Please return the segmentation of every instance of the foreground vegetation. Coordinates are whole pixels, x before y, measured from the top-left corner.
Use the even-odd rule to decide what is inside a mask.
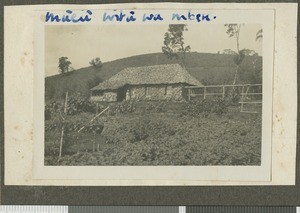
[[[155,102],[141,103],[127,102],[111,105],[109,110],[90,124],[86,125],[95,115],[92,108],[82,106],[78,112],[69,113],[65,123],[66,129],[62,158],[58,158],[61,125],[58,113],[51,113],[51,118],[45,122],[45,165],[52,165],[259,165],[261,153],[261,114],[248,114],[238,113],[238,106],[230,106],[226,101],[220,100],[202,101],[183,103]],[[56,112],[59,111],[60,104],[56,103]],[[82,126],[86,126],[83,131],[77,132]],[[100,106],[99,111],[107,106]]]

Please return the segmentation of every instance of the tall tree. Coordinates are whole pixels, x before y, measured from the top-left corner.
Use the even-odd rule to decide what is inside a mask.
[[[240,36],[240,32],[242,25],[240,24],[225,24],[226,29],[227,27],[226,33],[231,37],[235,38],[236,42],[236,46],[237,50],[233,60],[236,65],[235,75],[234,76],[233,85],[235,85],[238,77],[238,71],[243,60],[245,56],[245,54],[244,50],[240,50],[240,41],[239,43]]]
[[[234,56],[233,60],[236,65],[236,69],[234,78],[233,83],[233,85],[235,85],[239,76],[238,72],[242,72],[242,74],[241,78],[242,78],[250,83],[260,83],[261,81],[261,67],[257,65],[258,57],[259,59],[258,53],[257,53],[253,50],[243,48],[245,49],[240,50],[240,32],[242,25],[240,24],[226,24],[225,27],[227,28],[226,33],[231,37],[235,38],[236,44],[236,51],[237,52],[233,51]],[[243,61],[246,56],[251,56],[253,68],[253,72],[252,73],[245,69],[241,67],[241,65]],[[262,39],[263,35],[263,32],[261,28],[256,34],[256,38],[254,38],[258,41]]]
[[[68,57],[60,57],[59,59],[59,63],[58,67],[59,69],[59,73],[64,74],[62,73],[66,73],[70,71],[70,67],[71,63],[68,59]]]
[[[186,25],[184,24],[170,24],[167,32],[165,33],[164,38],[164,45],[162,48],[162,52],[167,55],[170,59],[176,58],[179,62],[179,63],[185,67],[186,65],[186,52],[190,52],[191,48],[189,45],[185,46],[183,34],[183,32],[188,30]]]

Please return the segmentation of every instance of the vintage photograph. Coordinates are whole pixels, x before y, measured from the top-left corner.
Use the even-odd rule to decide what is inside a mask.
[[[230,23],[226,24],[208,24],[112,25],[45,25],[45,109],[44,166],[55,166],[191,166],[227,165],[232,166],[260,166],[262,145],[263,57],[262,53],[263,33],[262,25],[245,23]]]

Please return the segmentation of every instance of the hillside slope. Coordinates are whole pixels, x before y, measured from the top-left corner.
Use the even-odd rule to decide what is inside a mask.
[[[82,68],[62,75],[62,74],[46,77],[45,82],[45,94],[46,100],[53,99],[61,99],[67,89],[72,94],[76,93],[83,96],[89,96],[90,92],[89,89],[95,86],[100,82],[109,78],[125,68],[130,67],[155,65],[156,64],[166,64],[177,63],[177,61],[168,59],[163,53],[155,53],[149,54],[134,56],[103,63],[103,66],[99,72],[90,67]],[[236,65],[234,64],[232,55],[219,54],[203,53],[192,52],[187,54],[186,59],[186,66],[189,73],[205,85],[214,84],[232,84],[234,74]],[[261,83],[261,76],[262,58],[260,57],[255,62],[255,58],[251,56],[245,58],[241,67],[239,83]]]

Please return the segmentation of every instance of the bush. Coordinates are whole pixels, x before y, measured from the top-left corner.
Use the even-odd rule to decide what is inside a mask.
[[[77,97],[72,97],[68,99],[67,110],[67,115],[74,115],[78,114],[82,112],[87,112],[94,113],[95,111],[96,105],[87,98]],[[50,103],[45,105],[45,113],[51,114],[54,113],[63,113],[64,109],[64,103],[61,101],[53,101]]]
[[[148,102],[145,109],[146,109],[146,111],[162,112],[165,112],[166,110],[166,106],[167,106],[166,102],[160,101],[162,102]]]
[[[95,111],[95,104],[90,101],[89,98],[70,98],[68,101],[67,110],[67,114],[69,115],[73,115],[77,114],[81,112],[89,112],[94,113]]]
[[[241,96],[239,89],[236,87],[231,88],[233,89],[227,90],[226,91],[225,97],[228,102],[232,105],[239,105],[240,98]]]
[[[77,150],[93,150],[92,146],[94,138],[101,134],[104,128],[104,124],[92,124],[86,125],[81,122],[75,123],[77,122],[64,122],[64,132],[63,151],[63,155],[68,154],[73,154],[77,152]],[[63,123],[56,124],[55,123],[45,125],[45,156],[58,156],[59,150],[59,143],[60,145],[62,127]],[[84,126],[84,128],[79,132],[77,131]],[[91,147],[87,149],[87,145]]]
[[[57,101],[53,101],[45,105],[45,115],[46,113],[50,114],[54,113],[63,112],[63,104]]]
[[[133,101],[126,101],[119,103],[111,104],[109,110],[109,115],[125,114],[135,112],[136,110],[136,103]]]
[[[186,109],[187,113],[188,113],[193,116],[197,116],[201,114],[202,113],[215,113],[219,115],[226,113],[228,110],[228,102],[222,99],[218,98],[214,99],[205,99],[194,101],[188,102],[187,105]]]

